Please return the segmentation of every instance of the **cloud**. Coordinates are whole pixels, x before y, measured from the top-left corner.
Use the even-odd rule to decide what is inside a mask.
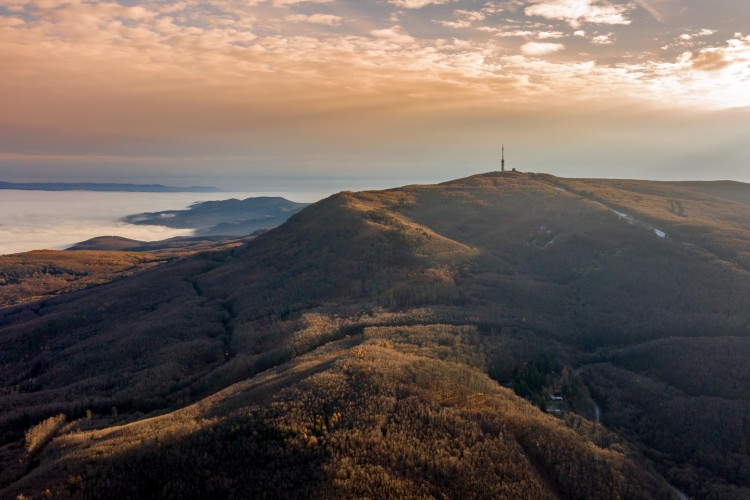
[[[419,9],[425,7],[429,5],[438,5],[445,4],[452,1],[457,1],[455,0],[389,0],[389,3],[393,4],[400,8],[413,9]]]
[[[558,20],[566,22],[576,29],[583,23],[618,25],[627,25],[631,23],[630,19],[626,17],[627,8],[606,3],[595,0],[536,0],[535,4],[524,8],[525,15],[542,17],[547,19]]]
[[[321,4],[324,3],[331,3],[336,0],[272,0],[272,4],[276,7],[282,7],[292,5],[307,3]],[[259,0],[249,0],[247,4],[251,5],[259,3]]]
[[[123,223],[119,221],[124,216],[146,210],[182,209],[199,199],[208,199],[206,195],[188,196],[180,194],[171,198],[158,193],[154,196],[144,196],[140,193],[48,192],[41,195],[37,192],[19,192],[3,196],[0,220],[0,254],[20,252],[43,248],[60,249],[96,236],[114,235],[147,241],[159,240],[177,236],[190,236],[194,231],[189,229],[173,229],[161,226],[140,226]],[[91,211],[91,206],[97,206],[97,211]]]
[[[139,10],[111,2],[63,4],[51,10],[31,8],[12,25],[0,28],[0,131],[0,151],[7,153],[33,152],[62,155],[112,155],[125,158],[118,164],[145,173],[149,167],[132,159],[182,156],[172,164],[196,172],[221,161],[240,166],[271,164],[272,155],[305,150],[307,139],[317,147],[321,136],[340,137],[341,148],[351,147],[349,139],[377,133],[395,135],[394,123],[429,122],[438,113],[462,115],[477,109],[496,115],[522,109],[532,113],[562,106],[640,105],[690,109],[727,108],[750,105],[747,38],[738,34],[729,45],[717,42],[681,56],[641,54],[615,64],[597,64],[594,44],[590,56],[566,48],[560,41],[557,23],[524,21],[488,23],[476,19],[473,29],[493,28],[496,37],[479,33],[423,34],[442,30],[432,23],[431,30],[407,31],[401,23],[374,24],[347,10],[345,29],[311,30],[298,22],[339,22],[335,19],[272,9],[270,0],[251,6],[247,0],[215,0],[210,7],[188,1],[167,12],[161,3],[143,4]],[[453,20],[473,19],[460,8]],[[587,26],[585,36],[603,36]],[[406,12],[404,23],[422,13]]]
[[[717,30],[707,29],[705,28],[693,33],[684,33],[679,36],[679,39],[683,41],[689,41],[695,38],[705,37],[710,36],[718,32]]]
[[[26,24],[24,20],[18,17],[0,17],[0,27],[17,27]]]
[[[486,19],[487,13],[483,10],[478,11],[474,11],[462,9],[458,9],[454,12],[454,16],[471,21],[480,21]]]
[[[750,83],[750,36],[746,37],[739,33],[736,33],[734,38],[727,41],[727,45],[723,47],[710,47],[694,52],[690,52],[683,54],[682,58],[689,68],[701,71],[713,72],[725,69],[731,69],[731,76],[739,81],[744,80],[745,84]]]
[[[396,25],[389,28],[375,30],[371,30],[370,33],[374,37],[390,41],[396,43],[410,43],[415,41],[414,38],[407,34],[401,26]]]
[[[541,56],[557,52],[562,50],[566,47],[563,44],[553,43],[529,42],[521,46],[521,53],[527,56]]]
[[[609,45],[614,43],[614,33],[609,33],[605,35],[596,35],[591,38],[591,42],[596,45]]]
[[[674,106],[689,106],[718,109],[740,109],[750,107],[750,94],[746,91],[750,86],[750,37],[738,33],[723,46],[708,47],[695,51],[684,52],[675,61],[651,61],[640,66],[641,80],[644,86],[655,98]],[[639,70],[633,67],[633,72]]]
[[[494,37],[503,38],[509,38],[518,37],[540,39],[540,40],[547,39],[557,39],[566,37],[565,33],[557,31],[523,30],[506,30],[502,28],[484,26],[476,28],[479,31],[492,33]]]
[[[690,59],[692,68],[704,71],[716,71],[730,66],[732,62],[725,58],[724,52],[717,50],[706,50],[693,53],[690,55]]]
[[[456,20],[452,21],[442,20],[434,21],[446,27],[457,29],[462,29],[471,27],[474,22],[485,20],[488,14],[483,9],[479,11],[475,11],[460,9],[454,11],[453,15]]]
[[[562,38],[566,36],[564,33],[557,31],[538,31],[540,32],[536,32],[535,37],[541,39],[553,39]]]
[[[488,26],[484,26],[480,27],[476,27],[477,31],[492,33],[496,37],[532,37],[537,32],[530,30],[508,30],[505,28],[494,27]]]
[[[0,42],[0,64],[5,70],[0,85],[1,126],[30,127],[40,123],[63,127],[72,113],[81,116],[74,127],[61,131],[60,138],[95,128],[114,136],[139,123],[142,136],[171,134],[175,137],[213,128],[217,134],[232,130],[259,127],[268,116],[278,123],[299,114],[313,116],[342,109],[388,102],[396,109],[404,103],[480,101],[502,88],[504,104],[542,98],[547,89],[562,88],[571,93],[599,84],[603,92],[616,87],[618,95],[643,95],[625,88],[642,89],[641,80],[663,78],[670,72],[715,68],[732,59],[726,54],[696,53],[689,64],[647,69],[637,65],[589,68],[587,61],[557,61],[546,64],[514,59],[506,54],[519,53],[534,58],[562,51],[566,45],[540,41],[564,35],[547,27],[498,31],[492,40],[416,39],[399,24],[359,34],[295,35],[289,24],[266,24],[247,8],[247,1],[235,2],[216,2],[214,13],[181,5],[180,15],[155,11],[146,6],[135,10],[116,4],[68,4],[40,15],[4,34]],[[325,14],[290,14],[284,21],[337,25],[341,17]],[[480,22],[485,12],[457,9],[454,18]],[[529,39],[528,43],[503,40],[512,37]],[[601,43],[612,41],[610,35],[598,35]],[[84,95],[91,106],[77,107]],[[57,57],[48,57],[53,46]]]
[[[301,14],[293,14],[285,17],[284,19],[289,22],[302,22],[314,24],[318,24],[332,26],[338,26],[342,24],[343,20],[341,16],[326,14],[313,14],[309,15]]]
[[[451,21],[445,20],[440,20],[434,21],[437,23],[445,27],[456,29],[461,29],[470,28],[472,25],[471,21],[467,20],[460,19],[460,20]]]

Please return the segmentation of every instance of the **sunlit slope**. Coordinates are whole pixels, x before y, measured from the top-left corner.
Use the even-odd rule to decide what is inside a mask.
[[[83,494],[90,497],[133,497],[348,498],[355,497],[550,498],[671,498],[666,482],[639,462],[626,445],[610,433],[572,415],[566,423],[546,415],[497,384],[457,355],[439,360],[440,344],[420,342],[420,355],[409,352],[414,348],[408,327],[395,336],[387,329],[371,328],[237,384],[180,411],[130,424],[91,429],[104,424],[96,419],[75,421],[47,446],[37,467],[2,494],[27,494],[49,489],[59,494]],[[436,324],[426,329],[437,338],[448,337],[465,341],[477,332]]]
[[[469,460],[458,453],[448,489],[459,497],[471,471],[497,459],[479,444],[501,435],[481,429],[486,418],[507,422],[514,407],[525,417],[507,452],[518,459],[518,476],[502,468],[499,488],[518,479],[540,495],[573,495],[565,478],[591,470],[590,453],[614,453],[607,473],[622,478],[605,483],[645,488],[657,496],[663,484],[653,478],[639,452],[647,454],[663,475],[695,495],[724,498],[730,492],[748,493],[741,470],[750,470],[749,452],[734,446],[731,462],[719,451],[726,438],[710,432],[713,422],[730,420],[733,430],[750,425],[750,405],[743,391],[718,387],[742,385],[746,371],[720,371],[727,379],[688,369],[680,379],[657,367],[677,344],[688,367],[709,354],[713,366],[736,361],[730,342],[744,343],[750,322],[750,284],[741,256],[748,252],[743,223],[733,215],[742,204],[744,184],[720,199],[717,186],[633,182],[657,191],[643,204],[619,181],[565,180],[540,174],[490,173],[433,186],[409,186],[391,190],[338,194],[308,207],[277,228],[236,249],[207,253],[173,262],[133,278],[21,307],[0,310],[0,423],[4,464],[17,463],[24,430],[59,412],[79,423],[65,430],[35,457],[39,465],[0,477],[14,492],[40,485],[47,469],[61,471],[69,459],[91,464],[90,445],[76,429],[97,428],[116,452],[100,463],[111,468],[112,486],[133,477],[122,468],[135,457],[145,482],[132,484],[135,494],[152,491],[165,456],[157,443],[169,442],[180,465],[172,475],[201,466],[225,473],[229,486],[237,472],[218,451],[206,451],[206,462],[180,458],[187,448],[244,439],[235,463],[279,463],[311,453],[294,467],[264,470],[277,484],[308,477],[311,491],[333,483],[352,496],[401,491],[405,495],[436,494],[425,464],[398,451],[414,467],[398,474],[376,453],[371,440],[411,432],[410,417],[394,418],[384,432],[381,418],[333,416],[340,405],[356,407],[357,394],[418,397],[413,446],[433,456],[432,443],[450,438],[430,434],[432,420],[445,412],[462,412],[456,427],[466,450],[479,446]],[[592,436],[573,415],[566,423],[547,417],[488,380],[473,388],[469,382],[490,371],[501,383],[541,351],[553,352],[577,371],[576,381],[601,404],[604,422],[627,438]],[[293,373],[304,365],[312,372],[283,379],[265,393],[281,395],[271,410],[257,394],[214,400],[214,393],[235,384],[264,384],[271,368]],[[304,439],[309,418],[346,420],[347,438],[322,455]],[[301,380],[347,380],[350,363],[361,367],[363,386],[354,384],[312,402],[303,419],[294,405],[307,403],[304,394],[327,394],[320,385],[303,386]],[[149,423],[183,419],[187,406],[208,397],[213,416],[192,414],[184,439],[159,426],[147,440]],[[531,449],[574,432],[569,455]],[[683,217],[668,210],[676,198],[689,208],[702,232],[681,226]],[[231,429],[247,406],[260,412],[236,435]],[[433,388],[413,365],[425,362],[438,384]],[[650,436],[637,430],[644,413],[653,417]],[[678,412],[702,416],[679,428]],[[652,352],[640,346],[659,339],[668,347]],[[267,434],[264,428],[285,429],[290,421],[295,434]],[[121,428],[155,412],[171,415]],[[94,488],[104,488],[93,470],[85,479]],[[660,413],[642,409],[649,404],[674,406]],[[133,431],[132,446],[111,444]],[[274,456],[281,441],[295,454]],[[391,415],[396,407],[386,406],[373,414]],[[579,408],[591,411],[593,401],[583,398]],[[372,456],[358,457],[361,446],[374,450]],[[498,398],[509,401],[502,412],[494,406]],[[721,234],[727,240],[716,243],[705,234]],[[654,379],[653,386],[639,388],[638,381]],[[685,450],[677,441],[695,443],[694,450]],[[700,203],[688,204],[687,188]],[[396,454],[398,442],[382,445]],[[352,353],[362,342],[365,355]],[[360,461],[369,472],[357,472]]]
[[[111,281],[120,277],[130,276],[167,260],[171,256],[165,255],[159,256],[146,253],[140,254],[121,252],[99,251],[70,252],[47,250],[29,252],[0,256],[0,307],[4,307],[87,288]]]

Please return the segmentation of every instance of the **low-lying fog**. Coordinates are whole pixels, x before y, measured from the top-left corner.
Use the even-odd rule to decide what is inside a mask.
[[[119,236],[146,241],[159,240],[177,236],[190,236],[193,230],[175,229],[159,226],[142,226],[127,224],[119,220],[124,216],[142,212],[183,209],[195,202],[235,198],[240,199],[256,196],[280,196],[297,202],[315,202],[331,193],[300,192],[188,193],[144,193],[122,192],[0,190],[0,254],[15,253],[38,249],[64,249],[76,243],[98,236]]]

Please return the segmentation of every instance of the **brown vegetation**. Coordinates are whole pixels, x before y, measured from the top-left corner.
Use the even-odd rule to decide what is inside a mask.
[[[60,429],[66,420],[65,414],[60,414],[55,416],[51,417],[32,427],[25,432],[25,448],[28,453],[33,453],[38,451],[51,440]]]
[[[613,438],[606,445],[592,442],[584,429],[591,425],[568,425],[544,414],[495,384],[482,373],[463,364],[435,359],[420,340],[420,355],[411,354],[409,328],[401,328],[398,342],[382,347],[387,330],[334,343],[279,368],[240,383],[181,411],[127,425],[89,431],[72,430],[56,439],[47,453],[59,459],[42,464],[7,493],[50,490],[57,495],[138,497],[314,497],[327,498],[358,497],[557,498],[561,493],[572,498],[590,498],[604,494],[611,498],[669,498],[669,491],[658,476],[638,464],[625,445]],[[416,336],[429,337],[430,325],[421,325]],[[449,332],[438,324],[435,332]],[[68,478],[77,478],[72,489]]]
[[[89,251],[74,252],[46,250],[39,250],[20,254],[0,255],[0,308],[35,300],[42,298],[71,292],[111,281],[115,278],[129,276],[165,261],[167,257],[140,253]]]
[[[23,473],[0,477],[2,494],[37,494],[47,488],[59,496],[279,496],[429,496],[513,498],[670,498],[672,494],[655,470],[692,495],[723,498],[748,496],[748,413],[746,337],[750,323],[750,282],[743,258],[750,250],[743,223],[732,216],[745,201],[742,188],[732,185],[723,199],[717,186],[566,180],[534,174],[492,173],[438,185],[336,195],[311,206],[246,245],[164,264],[146,273],[73,294],[3,310],[0,319],[0,424],[3,465],[18,460],[13,451],[28,428],[62,412],[71,420]],[[537,377],[530,368],[545,352],[572,368],[569,407],[593,418],[595,401],[601,408],[606,429],[571,413],[553,418],[499,385]],[[630,225],[610,209],[628,209],[646,225]],[[654,226],[670,234],[666,240],[643,228]]]

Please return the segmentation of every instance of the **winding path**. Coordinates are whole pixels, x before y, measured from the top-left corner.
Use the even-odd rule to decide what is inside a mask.
[[[684,493],[671,484],[669,484],[670,489],[675,493],[680,500],[690,500],[690,498]]]
[[[594,405],[595,419],[595,423],[600,423],[601,417],[601,410],[598,404],[592,399],[593,407]]]

